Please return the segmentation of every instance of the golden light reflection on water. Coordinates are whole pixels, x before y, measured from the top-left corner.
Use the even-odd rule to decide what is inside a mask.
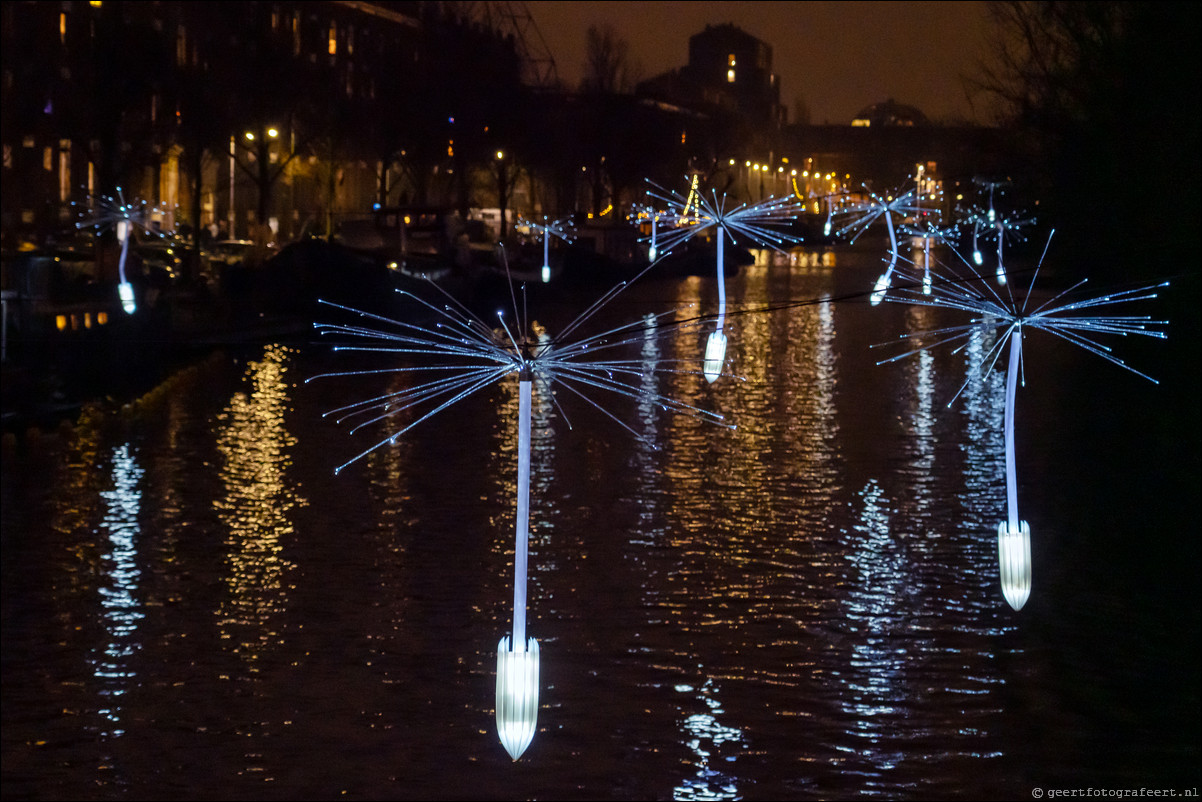
[[[292,509],[307,503],[287,476],[296,439],[287,428],[286,415],[289,411],[289,386],[285,378],[291,353],[285,346],[268,346],[261,360],[248,363],[244,379],[253,386],[250,393],[236,392],[218,418],[217,444],[224,461],[219,473],[226,495],[213,503],[227,531],[228,595],[217,612],[219,631],[234,652],[249,662],[255,660],[262,650],[283,641],[274,623],[286,610],[289,587],[286,576],[295,567],[282,554],[294,530],[289,514]]]
[[[789,567],[804,550],[807,533],[822,520],[838,486],[838,428],[835,412],[836,365],[832,343],[835,329],[833,305],[823,300],[774,314],[761,313],[742,299],[770,299],[774,289],[822,294],[813,284],[793,287],[791,273],[772,270],[743,270],[733,284],[734,303],[752,309],[750,314],[732,314],[732,371],[747,381],[722,379],[710,388],[691,376],[676,376],[668,393],[700,407],[715,409],[738,423],[734,431],[723,430],[677,415],[666,420],[664,474],[670,484],[667,496],[677,500],[671,512],[675,526],[671,544],[686,556],[674,579],[709,600],[704,625],[736,625],[747,616],[747,603],[755,605],[768,585],[788,587],[796,578]],[[680,283],[677,305],[700,301],[700,285]],[[716,576],[693,572],[690,563],[714,559],[727,569]],[[699,345],[688,334],[677,340],[679,358],[688,360]]]

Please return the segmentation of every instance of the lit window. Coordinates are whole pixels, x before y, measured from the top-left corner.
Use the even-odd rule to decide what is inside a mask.
[[[67,16],[65,12],[60,12],[60,41],[65,44],[65,39],[67,23]]]
[[[736,57],[733,53],[728,55],[728,67],[732,67],[736,66]]]
[[[328,46],[328,53],[331,55],[336,55],[337,51],[337,31],[336,24],[332,22],[329,29]]]
[[[727,81],[731,83],[735,81],[735,69],[728,69],[727,74]]]

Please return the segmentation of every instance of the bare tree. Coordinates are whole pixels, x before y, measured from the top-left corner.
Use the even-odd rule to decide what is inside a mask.
[[[627,93],[632,87],[634,78],[628,59],[629,42],[619,37],[611,25],[600,26],[594,25],[589,27],[587,34],[585,69],[581,84],[581,91],[606,94]]]
[[[1014,0],[988,3],[994,30],[991,44],[992,60],[979,65],[979,75],[969,81],[970,94],[982,94],[997,102],[1002,120],[1032,123],[1060,121],[1073,118],[1096,107],[1092,93],[1121,65],[1124,38],[1131,28],[1138,4],[1117,2],[1039,2]]]

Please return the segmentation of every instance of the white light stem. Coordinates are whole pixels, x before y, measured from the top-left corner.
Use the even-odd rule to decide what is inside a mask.
[[[924,268],[923,293],[927,295],[931,294],[932,285],[930,267],[930,246],[931,238],[927,237],[924,241]]]
[[[512,649],[526,651],[526,596],[528,549],[528,531],[531,441],[531,408],[532,380],[524,379],[519,382],[518,482],[515,557],[514,607]]]
[[[549,269],[549,248],[550,236],[549,232],[544,231],[544,267]]]
[[[717,324],[716,331],[723,331],[726,306],[725,277],[724,272],[724,244],[725,234],[724,229],[718,227],[717,232],[717,277],[719,302]]]
[[[1003,260],[1004,228],[999,220],[997,227],[998,234],[997,257],[997,278],[1000,284],[1006,284],[1006,275]]]
[[[123,239],[119,261],[119,283],[126,283],[125,268],[126,259],[128,251],[130,236],[129,238],[128,232]]]
[[[898,256],[898,246],[895,229],[892,220],[892,215],[887,211],[885,217],[891,244],[891,259],[889,267],[886,273],[887,278],[890,276],[895,268]]]
[[[1021,328],[1015,327],[1010,336],[1010,349],[1006,393],[1006,402],[1004,418],[1006,461],[1006,478],[1008,523],[1010,531],[1019,532],[1019,524],[1016,483],[1014,419],[1015,413],[1015,396],[1021,358]]]

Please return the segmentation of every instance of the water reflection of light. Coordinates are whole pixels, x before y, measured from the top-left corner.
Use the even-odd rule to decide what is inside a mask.
[[[657,423],[659,406],[653,400],[659,393],[656,369],[660,354],[660,345],[659,338],[655,336],[656,318],[654,314],[647,314],[644,320],[645,325],[643,342],[640,353],[642,372],[640,387],[642,394],[638,400],[637,417],[641,426],[640,431],[642,439],[637,441],[640,455],[645,458],[649,451],[659,448]]]
[[[882,488],[876,480],[870,480],[858,495],[862,506],[858,520],[850,534],[854,546],[847,559],[856,570],[843,601],[846,617],[853,639],[847,665],[834,672],[844,687],[839,696],[850,726],[847,734],[853,738],[844,748],[869,760],[875,771],[892,769],[904,755],[893,743],[898,733],[895,729],[898,712],[908,706],[904,684],[907,665],[919,644],[913,642],[903,644],[894,639],[897,630],[907,628],[907,608],[902,604],[907,594],[908,568],[901,543],[891,533],[891,511]]]
[[[994,371],[982,377],[982,371],[988,366],[983,362],[995,339],[995,329],[987,322],[971,333],[964,348],[965,369],[968,375],[981,378],[967,383],[962,394],[961,412],[965,417],[965,470],[966,490],[964,500],[967,507],[975,513],[975,518],[992,520],[1002,497],[999,491],[1003,480],[1004,428],[1005,390],[1002,372]]]
[[[102,735],[117,737],[125,733],[121,723],[121,698],[134,682],[135,673],[129,666],[129,658],[141,648],[135,637],[139,622],[144,616],[137,596],[141,571],[137,566],[137,536],[141,533],[138,520],[142,498],[140,482],[144,472],[131,456],[129,444],[124,444],[114,450],[112,456],[113,489],[100,493],[106,508],[100,527],[108,533],[108,549],[101,557],[101,571],[107,582],[99,587],[102,610],[102,622],[109,639],[102,652],[94,652],[89,660],[98,683],[101,706],[97,712],[107,720]]]
[[[264,647],[283,641],[271,622],[286,609],[287,588],[284,577],[294,566],[283,557],[284,541],[294,532],[289,512],[306,501],[289,482],[286,475],[296,438],[286,428],[285,415],[289,407],[289,387],[284,378],[290,353],[284,346],[268,346],[261,361],[248,363],[246,378],[254,386],[250,394],[236,393],[219,417],[218,448],[225,461],[219,474],[225,486],[225,496],[214,501],[220,518],[227,528],[229,597],[221,604],[218,614],[221,638],[233,641],[233,650],[247,660],[254,660]]]
[[[912,490],[910,495],[920,511],[926,511],[931,503],[934,483],[935,443],[934,433],[935,419],[933,408],[934,393],[933,356],[929,348],[918,352],[908,369],[913,376],[914,392],[914,401],[911,414],[912,428],[913,457],[910,462]],[[908,309],[908,326],[911,331],[925,331],[932,328],[930,307],[915,307]]]
[[[721,724],[717,717],[724,712],[716,697],[717,690],[712,679],[707,679],[699,689],[687,684],[676,684],[675,691],[685,694],[694,694],[704,705],[704,712],[694,713],[686,717],[682,724],[688,748],[693,752],[696,776],[687,778],[674,789],[673,798],[677,800],[720,800],[740,798],[736,777],[713,768],[714,752],[724,744],[730,742],[743,744],[743,733],[738,729]]]
[[[796,246],[784,251],[780,251],[768,248],[753,248],[749,250],[753,258],[753,267],[762,269],[767,267],[778,268],[789,268],[792,272],[800,274],[810,271],[825,272],[836,266],[837,258],[835,252],[824,248],[817,249],[800,246]]]

